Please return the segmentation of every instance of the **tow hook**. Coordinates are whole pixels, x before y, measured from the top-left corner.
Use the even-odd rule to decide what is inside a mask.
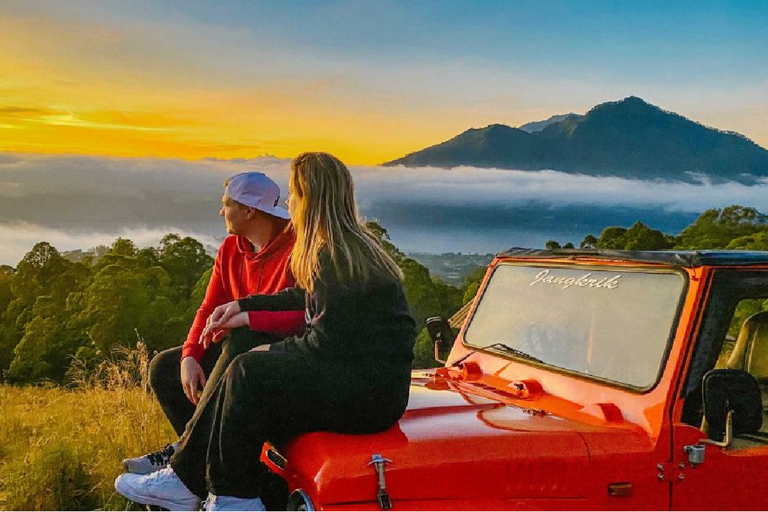
[[[377,473],[378,479],[378,485],[377,498],[379,505],[382,510],[388,510],[392,508],[392,503],[386,489],[385,472],[385,465],[393,462],[390,460],[385,458],[380,454],[374,454],[368,465],[373,465]]]

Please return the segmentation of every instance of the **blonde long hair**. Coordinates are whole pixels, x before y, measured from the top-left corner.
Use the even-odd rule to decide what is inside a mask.
[[[346,166],[337,158],[327,153],[317,152],[307,152],[298,156],[292,161],[289,182],[291,196],[289,207],[296,237],[291,259],[291,269],[299,285],[311,293],[314,289],[314,281],[319,271],[319,256],[322,249],[328,248],[339,280],[343,282],[367,282],[374,272],[402,280],[402,273],[396,264],[379,245],[375,238],[360,221],[356,204],[352,177]]]

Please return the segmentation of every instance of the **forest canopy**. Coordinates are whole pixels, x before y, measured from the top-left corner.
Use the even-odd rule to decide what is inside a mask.
[[[13,383],[62,382],[74,360],[80,365],[93,365],[108,355],[115,345],[131,348],[142,340],[151,353],[182,344],[205,292],[213,261],[200,242],[192,238],[168,233],[156,247],[139,248],[130,240],[119,238],[110,246],[63,254],[45,241],[37,243],[15,267],[0,265],[0,381]],[[630,228],[607,226],[598,236],[588,235],[579,243],[581,247],[633,250],[696,249],[733,249],[768,250],[768,217],[753,208],[735,205],[726,208],[706,210],[676,237],[637,222]],[[420,331],[417,341],[415,367],[434,367],[433,348],[423,326],[428,317],[438,315],[448,318],[474,297],[485,271],[479,268],[458,288],[433,277],[427,268],[407,256],[391,243],[386,230],[376,223],[368,223],[369,227],[403,271],[406,295]],[[547,248],[561,247],[558,241],[549,240]]]
[[[151,353],[178,346],[183,342],[196,312],[202,301],[210,277],[213,261],[200,242],[192,238],[168,234],[154,247],[140,249],[130,240],[119,238],[110,246],[63,254],[45,241],[37,243],[14,268],[6,265],[0,268],[0,380],[12,383],[62,382],[75,358],[79,365],[92,366],[110,354],[115,345],[132,348],[141,340]],[[370,228],[404,272],[406,293],[420,330],[428,316],[437,315],[450,316],[463,305],[464,287],[455,287],[433,278],[424,266],[406,256],[390,242],[386,230],[375,223],[368,223]],[[433,361],[427,336],[423,335],[420,340],[426,346],[416,363],[426,367]]]

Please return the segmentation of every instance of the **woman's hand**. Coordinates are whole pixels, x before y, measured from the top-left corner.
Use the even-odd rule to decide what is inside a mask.
[[[221,341],[228,333],[228,329],[212,329],[209,333],[205,334],[202,331],[198,343],[201,344],[206,349],[213,343],[217,343]]]
[[[217,307],[208,318],[205,327],[200,336],[199,342],[207,349],[215,332],[222,329],[239,327],[248,325],[248,316],[246,312],[242,312],[237,301],[233,301]]]
[[[211,322],[206,326],[201,335],[199,343],[200,343],[207,349],[211,342],[217,342],[223,337],[219,336],[213,336],[218,332],[225,330],[247,326],[249,325],[249,317],[247,312],[240,312],[230,317],[225,321],[221,321],[217,324]]]
[[[228,321],[234,315],[241,312],[241,309],[238,301],[233,301],[217,307],[210,316],[211,324],[216,328],[220,328],[224,327],[224,323]]]
[[[200,335],[198,342],[200,344],[207,350],[211,343],[216,343],[222,339],[225,332],[223,329],[219,329],[212,326],[213,313],[206,319],[206,325]]]

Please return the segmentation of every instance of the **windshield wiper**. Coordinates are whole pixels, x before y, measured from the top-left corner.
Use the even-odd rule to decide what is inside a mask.
[[[523,359],[529,360],[534,362],[543,363],[543,361],[531,355],[502,343],[495,343],[484,347],[475,349],[449,365],[449,367],[457,367],[468,358],[481,350],[489,348],[494,348],[511,354]]]
[[[540,363],[544,362],[538,358],[520,350],[507,345],[503,343],[494,343],[485,348],[494,348],[514,355],[523,359],[524,359]]]

